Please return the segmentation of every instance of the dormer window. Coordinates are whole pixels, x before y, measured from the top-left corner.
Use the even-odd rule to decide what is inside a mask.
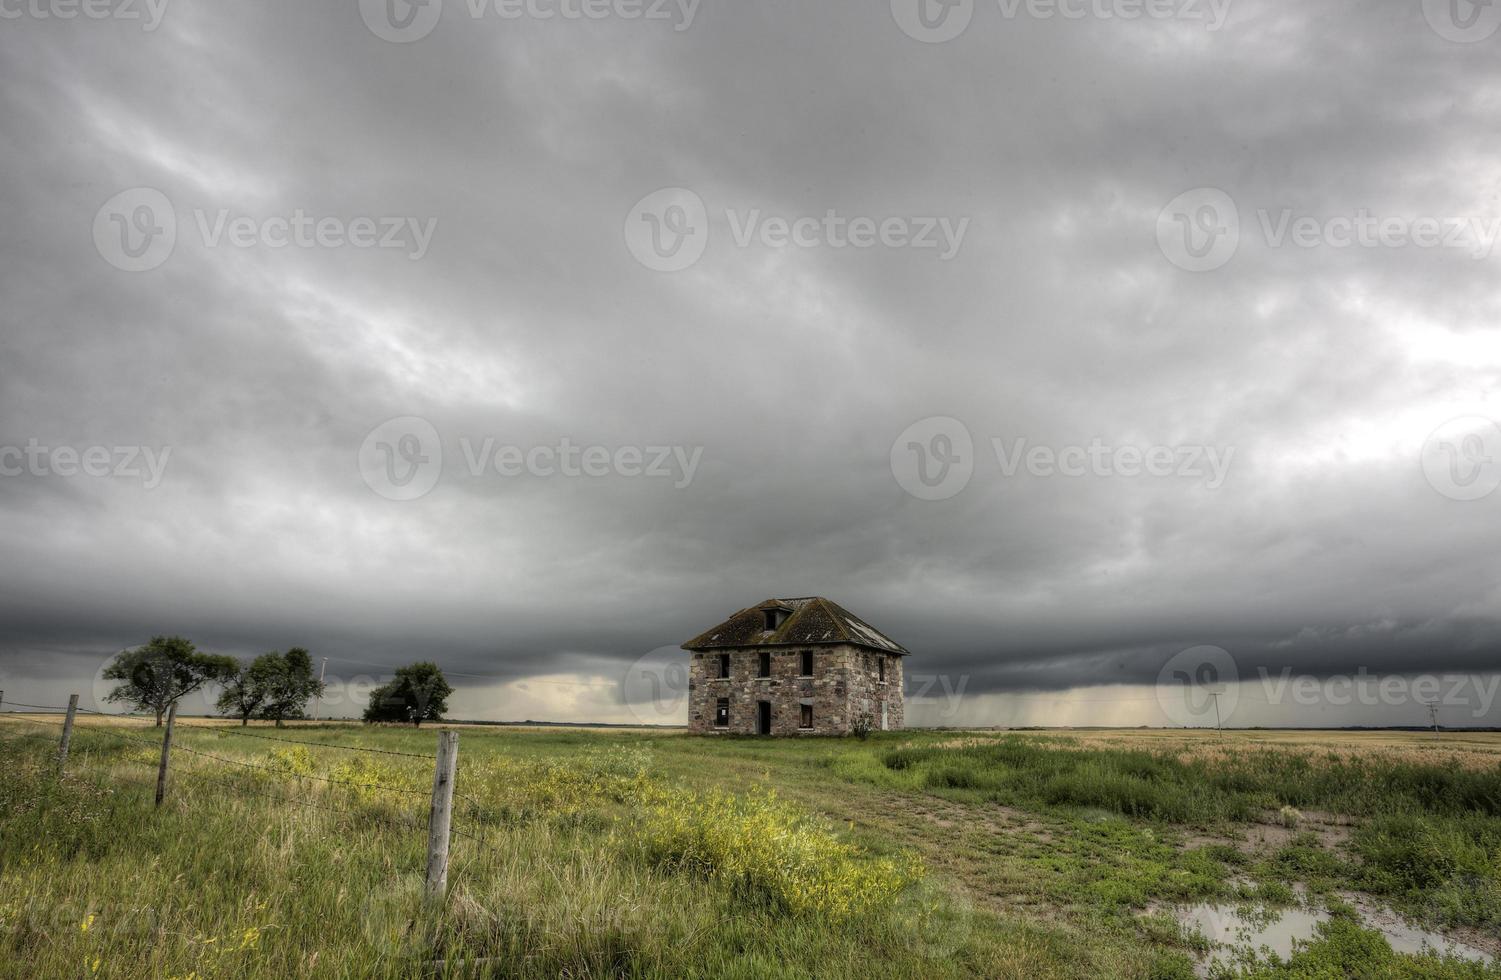
[[[768,608],[762,610],[764,619],[764,631],[773,632],[786,622],[790,615],[788,610],[780,608]]]

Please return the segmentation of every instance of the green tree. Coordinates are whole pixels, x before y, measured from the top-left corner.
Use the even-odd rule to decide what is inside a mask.
[[[409,722],[420,728],[421,721],[439,721],[447,710],[447,698],[453,691],[439,667],[433,662],[420,662],[396,669],[393,680],[373,690],[363,718],[367,722]]]
[[[280,654],[273,652],[256,657],[249,665],[241,667],[235,676],[226,681],[224,688],[217,701],[217,708],[222,713],[239,717],[244,727],[250,718],[256,716],[265,705],[270,695],[272,679],[278,671],[281,658]]]
[[[228,681],[238,673],[239,663],[232,657],[199,652],[191,641],[178,636],[155,636],[144,646],[122,652],[104,669],[103,678],[122,682],[105,699],[113,702],[126,701],[140,709],[153,711],[158,727],[169,707],[186,695],[198,690],[211,681]]]
[[[282,727],[283,719],[303,717],[307,702],[312,698],[323,694],[325,685],[314,676],[312,659],[308,651],[295,646],[276,658],[269,680],[265,703],[260,709],[260,717],[275,721],[277,727]]]

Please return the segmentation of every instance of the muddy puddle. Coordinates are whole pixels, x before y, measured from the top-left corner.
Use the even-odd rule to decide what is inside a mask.
[[[1292,908],[1277,910],[1255,909],[1243,906],[1199,904],[1170,910],[1187,930],[1201,933],[1211,943],[1211,951],[1200,964],[1199,975],[1206,975],[1213,965],[1233,963],[1237,953],[1270,951],[1285,959],[1292,953],[1295,942],[1313,939],[1317,925],[1329,918],[1328,913],[1318,909]],[[1361,924],[1383,934],[1393,949],[1403,953],[1419,954],[1429,951],[1480,962],[1490,962],[1492,956],[1482,949],[1443,934],[1416,927],[1391,911],[1359,908]]]

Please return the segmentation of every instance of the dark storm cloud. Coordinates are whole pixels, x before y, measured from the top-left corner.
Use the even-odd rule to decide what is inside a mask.
[[[685,31],[659,20],[475,19],[450,0],[432,34],[408,44],[381,41],[349,3],[167,6],[156,31],[125,22],[15,18],[2,31],[4,222],[0,445],[167,451],[160,478],[25,473],[0,479],[7,558],[0,582],[0,680],[41,694],[162,630],[238,655],[305,644],[344,676],[427,655],[487,686],[464,705],[471,716],[625,717],[610,683],[629,662],[769,595],[830,594],[916,651],[908,670],[965,679],[969,696],[1152,684],[1169,656],[1202,643],[1230,650],[1244,677],[1286,666],[1313,674],[1490,670],[1497,648],[1494,498],[1462,502],[1435,490],[1418,464],[1424,442],[1447,418],[1497,413],[1496,261],[1449,248],[1274,246],[1264,229],[1282,215],[1498,219],[1496,44],[1446,41],[1414,3],[1229,4],[1227,23],[1009,18],[982,2],[961,37],[930,46],[903,35],[885,4],[702,3]],[[1223,478],[1005,474],[991,440],[1035,446],[1199,446],[1234,452]],[[909,248],[775,248],[733,241],[746,216],[820,219],[839,216],[966,221],[956,255]],[[488,437],[496,445],[700,448],[692,478],[505,476],[468,465]],[[683,272],[653,272],[633,258],[622,229],[634,204],[664,186],[699,194],[711,224],[704,258]],[[427,419],[442,440],[442,479],[420,500],[390,500],[371,490],[355,461],[374,427],[402,415]],[[1157,244],[1158,213],[1180,193],[1219,187],[1239,210],[1241,246],[1225,266],[1196,274],[1174,266]],[[969,485],[946,500],[917,500],[894,480],[889,453],[902,430],[936,415],[960,419],[976,445]],[[106,200],[137,186],[160,190],[176,213],[177,244],[159,268],[125,273],[100,256],[90,230]],[[222,218],[330,218],[404,228],[406,248],[207,245]]]

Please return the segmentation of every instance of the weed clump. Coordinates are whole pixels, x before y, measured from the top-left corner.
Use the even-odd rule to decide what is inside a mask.
[[[659,866],[721,881],[739,893],[757,897],[774,910],[796,915],[811,914],[841,921],[890,908],[902,890],[922,879],[924,869],[915,855],[905,851],[893,857],[871,857],[858,846],[839,840],[825,823],[779,800],[774,791],[755,790],[739,796],[717,790],[702,794],[676,790],[663,792],[646,811],[641,840],[648,858]]]

